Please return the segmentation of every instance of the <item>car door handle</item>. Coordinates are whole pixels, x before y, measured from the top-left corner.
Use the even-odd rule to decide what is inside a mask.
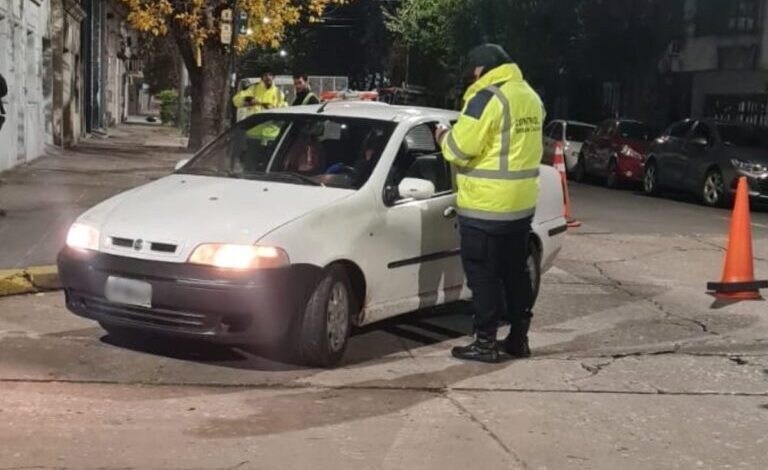
[[[457,212],[455,208],[451,206],[444,210],[443,215],[446,218],[453,218],[457,216]]]

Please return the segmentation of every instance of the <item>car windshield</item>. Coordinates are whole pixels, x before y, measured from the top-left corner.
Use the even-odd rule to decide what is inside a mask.
[[[719,124],[717,128],[723,143],[730,146],[752,148],[768,149],[768,129],[753,126],[749,126],[734,124]]]
[[[652,129],[648,126],[644,124],[636,122],[622,122],[619,127],[619,135],[623,138],[627,139],[642,140],[646,141],[651,140],[653,133]]]
[[[583,142],[587,140],[591,135],[595,128],[591,126],[580,125],[576,124],[568,124],[566,128],[566,140],[573,142]]]
[[[320,115],[267,114],[253,116],[240,122],[220,136],[211,144],[203,149],[177,173],[235,178],[267,180],[296,184],[358,189],[369,179],[395,126],[393,122],[356,118],[343,118]]]

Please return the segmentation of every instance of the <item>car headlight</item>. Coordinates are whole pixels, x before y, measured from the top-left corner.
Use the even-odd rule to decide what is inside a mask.
[[[221,244],[204,244],[197,247],[189,258],[189,263],[213,266],[226,269],[254,269],[275,268],[289,265],[290,261],[286,252],[280,248],[264,246]]]
[[[743,160],[736,158],[734,158],[730,160],[734,168],[744,173],[751,175],[760,175],[768,172],[768,165]]]
[[[74,223],[70,228],[67,235],[66,244],[69,247],[77,249],[94,250],[99,250],[99,240],[100,236],[99,231],[92,227],[78,223]]]
[[[639,160],[643,160],[644,158],[643,154],[640,153],[635,150],[628,145],[624,145],[622,149],[621,150],[621,154],[626,157]]]

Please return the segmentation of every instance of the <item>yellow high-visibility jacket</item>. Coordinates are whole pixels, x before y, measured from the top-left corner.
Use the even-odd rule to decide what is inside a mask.
[[[444,157],[453,164],[456,173],[458,213],[462,216],[481,220],[500,221],[511,221],[523,219],[534,215],[539,192],[539,168],[542,157],[542,127],[544,119],[544,109],[541,99],[523,78],[521,71],[515,64],[505,64],[491,70],[469,87],[464,96],[464,107],[458,122],[442,137],[441,144]]]
[[[268,90],[262,82],[260,82],[237,93],[233,99],[233,103],[236,108],[241,108],[245,110],[243,118],[267,109],[283,107],[287,106],[284,95],[280,89],[274,83]],[[253,104],[249,106],[245,102],[247,96],[253,98]]]

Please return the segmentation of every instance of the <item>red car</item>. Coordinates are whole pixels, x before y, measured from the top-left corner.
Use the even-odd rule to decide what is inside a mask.
[[[584,181],[594,176],[604,179],[606,186],[613,188],[617,187],[623,182],[641,183],[643,179],[646,154],[654,135],[654,131],[651,127],[640,121],[625,119],[610,119],[602,122],[598,128],[583,146],[574,171],[574,178],[578,181]]]

